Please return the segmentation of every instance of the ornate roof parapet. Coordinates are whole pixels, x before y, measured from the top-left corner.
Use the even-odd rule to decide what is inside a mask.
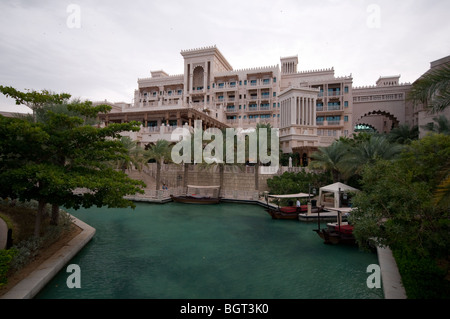
[[[405,86],[409,86],[412,84],[409,82],[405,82],[403,83],[399,83],[395,85],[387,86],[372,85],[362,86],[357,86],[353,87],[353,90],[360,90],[369,89],[373,89],[377,88],[378,89],[382,89]]]
[[[238,74],[238,73],[243,74],[253,73],[272,72],[278,72],[279,70],[279,64],[271,66],[266,66],[249,68],[237,69],[229,71],[218,72],[213,75],[216,77],[231,75]]]
[[[186,53],[192,53],[200,51],[215,49],[217,49],[217,46],[215,45],[211,46],[209,46],[197,48],[181,50],[181,54]]]
[[[296,73],[294,74],[304,74],[315,73],[332,72],[334,73],[334,67],[332,67],[330,68],[321,69],[311,70],[299,71]]]

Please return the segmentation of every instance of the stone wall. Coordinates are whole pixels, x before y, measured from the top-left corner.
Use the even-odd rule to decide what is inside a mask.
[[[233,167],[225,167],[223,191],[255,191],[255,178],[254,167]],[[196,165],[189,165],[188,181],[187,184],[194,185],[213,186],[220,185],[220,175],[218,167],[214,166],[207,167],[203,167]],[[174,188],[183,187],[184,183],[184,175],[183,166],[172,164],[162,165],[161,174],[161,183],[165,183],[170,188]],[[135,179],[143,180],[147,185],[147,189],[155,189],[156,168],[156,164],[151,164],[141,172],[135,170],[127,171],[128,175]],[[259,174],[259,192],[268,191],[267,179],[273,177],[273,174]]]

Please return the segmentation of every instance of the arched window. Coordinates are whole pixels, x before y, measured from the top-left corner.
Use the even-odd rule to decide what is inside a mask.
[[[193,72],[193,85],[194,89],[203,88],[204,82],[204,71],[203,67],[199,66],[196,66]]]

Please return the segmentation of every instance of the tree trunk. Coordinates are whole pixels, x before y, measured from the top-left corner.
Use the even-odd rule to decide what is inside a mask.
[[[188,179],[189,167],[189,163],[184,163],[184,173],[183,184],[183,188],[184,192],[187,192]]]
[[[58,225],[59,219],[59,205],[53,204],[52,207],[52,212],[50,224],[53,225]]]
[[[219,193],[218,196],[220,197],[223,191],[224,183],[224,170],[225,164],[221,163],[223,164],[219,164],[220,183]]]
[[[161,168],[161,164],[160,160],[156,160],[157,165],[156,180],[156,190],[158,191],[160,188],[160,182]]]
[[[40,230],[43,217],[46,206],[46,202],[42,201],[39,201],[38,206],[38,208],[36,216],[35,223],[34,236],[36,237],[40,237]]]
[[[259,162],[257,162],[254,167],[255,169],[255,190],[258,191],[259,191]]]

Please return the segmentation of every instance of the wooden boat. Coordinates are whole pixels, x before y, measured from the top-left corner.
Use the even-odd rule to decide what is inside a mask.
[[[175,202],[193,204],[217,204],[220,202],[220,198],[218,197],[198,196],[194,195],[188,196],[178,196],[170,195],[172,200]]]
[[[201,189],[209,189],[213,190],[213,196],[201,195],[189,192],[185,195],[178,196],[170,195],[171,199],[175,202],[191,204],[218,204],[221,198],[218,195],[220,186],[206,186],[188,185],[188,190]]]
[[[269,198],[274,198],[279,200],[282,199],[296,199],[310,197],[310,194],[302,193],[296,193],[298,194],[276,195],[268,195],[266,198],[267,206],[266,210],[270,216],[274,219],[298,219],[298,213],[302,213],[307,211],[307,205],[303,205],[299,207],[293,206],[277,207],[273,207],[269,206],[268,201]]]
[[[327,210],[335,210],[338,214],[336,223],[327,223],[327,228],[320,229],[320,212],[318,219],[318,229],[313,230],[323,239],[325,244],[339,244],[356,245],[356,240],[353,234],[353,226],[346,222],[342,222],[342,214],[351,212],[352,208],[331,208],[327,207]]]

